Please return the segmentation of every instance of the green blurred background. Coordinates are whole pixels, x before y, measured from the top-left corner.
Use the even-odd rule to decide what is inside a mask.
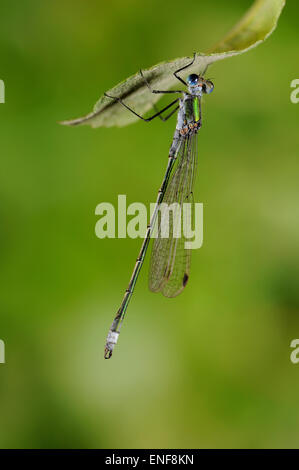
[[[0,365],[0,447],[99,448],[298,447],[298,419],[299,366],[290,362],[290,340],[299,337],[299,270],[298,105],[290,103],[290,81],[298,77],[298,1],[287,4],[275,33],[258,49],[212,66],[208,73],[215,82],[215,92],[205,99],[199,146],[200,162],[195,194],[196,200],[204,203],[204,246],[194,253],[190,280],[184,294],[172,300],[150,293],[147,287],[148,257],[139,280],[115,353],[111,361],[103,361],[104,339],[126,287],[141,241],[128,239],[98,240],[94,234],[96,205],[104,201],[116,203],[118,194],[127,194],[127,201],[153,202],[164,172],[175,121],[139,123],[123,128],[64,128],[56,121],[87,114],[102,93],[141,68],[147,68],[160,61],[204,51],[225,34],[253,2],[249,1],[157,1],[144,4],[137,0],[120,1],[30,0],[15,2],[0,0],[0,77],[6,83],[6,103],[0,105],[1,138],[0,207],[1,310],[0,337],[6,344],[6,365]]]

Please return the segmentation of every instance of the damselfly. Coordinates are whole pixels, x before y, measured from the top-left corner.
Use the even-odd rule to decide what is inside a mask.
[[[139,115],[119,98],[104,94],[110,98],[117,101],[135,115],[144,121],[148,122],[159,116],[165,121],[177,111],[177,123],[169,153],[168,163],[163,181],[157,197],[156,204],[129,283],[120,307],[113,321],[106,340],[104,358],[109,359],[117,342],[121,326],[141,268],[157,218],[159,206],[163,201],[170,205],[174,203],[179,207],[187,202],[193,203],[193,188],[196,171],[197,157],[197,135],[201,125],[201,99],[203,93],[212,93],[214,86],[211,81],[203,78],[204,72],[200,75],[194,74],[189,75],[185,81],[177,74],[183,70],[193,65],[195,58],[195,53],[192,62],[174,72],[174,76],[187,87],[187,90],[171,90],[165,91],[153,90],[148,82],[141,72],[146,84],[152,93],[168,94],[173,93],[180,94],[178,98],[149,118],[145,118]],[[159,232],[158,237],[154,240],[150,264],[149,287],[154,292],[159,292],[168,297],[174,297],[180,293],[186,285],[189,277],[191,250],[185,248],[185,239],[183,235],[179,238],[174,238],[171,230],[168,238],[161,237]],[[165,117],[161,117],[162,113],[173,107],[176,107]],[[172,226],[177,215],[173,214]]]

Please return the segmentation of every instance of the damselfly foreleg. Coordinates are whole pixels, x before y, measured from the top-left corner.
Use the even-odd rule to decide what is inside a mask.
[[[192,61],[188,64],[180,68],[173,73],[174,76],[182,83],[186,86],[188,86],[186,82],[180,77],[177,74],[181,71],[186,69],[193,65],[196,57],[196,53],[194,51],[194,56]]]
[[[142,120],[146,122],[149,122],[160,115],[165,111],[170,108],[176,103],[179,101],[179,98],[173,101],[165,107],[160,111],[156,113],[152,116],[148,118],[144,118],[144,117],[140,115],[131,108],[120,98],[111,96],[106,93],[104,93],[105,96],[114,100],[118,102],[127,109],[131,112],[136,116]]]
[[[180,93],[180,94],[184,91],[180,90],[169,90],[165,91],[152,89],[152,88],[148,81],[141,70],[140,69],[140,74],[142,77],[150,92],[154,94],[165,94]],[[179,106],[179,104],[170,114],[165,117],[164,117],[160,114],[159,116],[162,121],[164,122],[166,121],[178,110]],[[154,108],[158,114],[159,110],[157,106],[155,105],[157,104],[153,104],[153,108]]]

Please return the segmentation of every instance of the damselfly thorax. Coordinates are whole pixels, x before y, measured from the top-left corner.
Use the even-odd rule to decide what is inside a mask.
[[[201,99],[203,93],[212,93],[214,86],[210,80],[206,80],[202,77],[196,74],[192,74],[187,77],[188,92],[182,92],[182,96],[179,100],[179,105],[176,128],[169,154],[170,157],[174,156],[179,149],[179,144],[183,137],[197,133],[201,126]]]

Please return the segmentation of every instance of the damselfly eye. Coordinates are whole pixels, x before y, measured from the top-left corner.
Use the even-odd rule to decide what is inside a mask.
[[[204,93],[209,94],[214,90],[214,85],[212,81],[208,80],[206,80],[203,85],[203,89]]]
[[[195,86],[197,85],[199,80],[199,76],[195,74],[192,74],[187,77],[187,84],[190,86]]]

